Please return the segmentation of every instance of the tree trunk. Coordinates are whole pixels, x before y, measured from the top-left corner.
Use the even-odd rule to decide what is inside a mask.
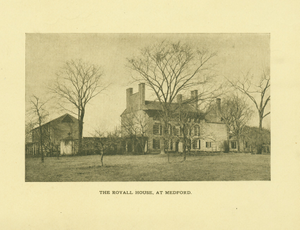
[[[183,161],[187,160],[186,159],[186,149],[187,143],[186,145],[187,141],[186,132],[185,127],[186,129],[185,124],[183,124],[183,127],[180,127],[180,131],[182,132],[183,136],[183,154],[184,158],[183,156]]]
[[[161,133],[162,137],[160,143],[160,150],[161,150],[160,154],[165,154],[165,138],[164,136],[165,132],[164,134],[166,124],[164,123],[166,122],[162,122]]]
[[[41,162],[44,163],[44,159],[43,146],[43,139],[42,130],[41,121],[39,125],[40,135],[40,142],[41,156]]]
[[[78,107],[78,144],[77,155],[80,155],[81,153],[81,143],[82,145],[81,140],[82,133],[81,126],[81,117],[80,110]]]
[[[187,160],[186,159],[186,146],[185,141],[184,139],[183,146],[183,157],[184,155],[183,161]]]
[[[81,155],[82,153],[82,128],[81,121],[79,121],[79,128],[78,143],[78,155]]]
[[[162,137],[160,145],[161,150],[160,148],[161,152],[159,153],[164,155],[165,153],[165,147],[164,142],[164,138]]]
[[[83,130],[83,126],[84,112],[85,112],[83,108],[80,112],[80,110],[78,111],[79,115],[78,113],[79,121],[79,125],[78,140],[78,155],[82,155],[82,140]],[[86,155],[86,152],[85,153]]]
[[[238,152],[240,152],[240,137],[238,133],[237,138],[237,144]]]
[[[257,145],[257,154],[262,154],[262,125],[263,117],[259,112],[259,141]]]
[[[101,166],[103,166],[103,160],[104,152],[105,151],[101,150]]]
[[[262,114],[259,113],[259,128],[261,131],[262,127],[262,123],[263,119]]]
[[[136,139],[132,138],[132,152],[134,155],[135,151],[135,140]]]
[[[146,141],[145,137],[142,137],[142,150],[144,156],[146,153]]]

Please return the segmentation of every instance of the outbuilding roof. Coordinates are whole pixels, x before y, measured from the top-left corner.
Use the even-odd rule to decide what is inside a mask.
[[[60,120],[60,118],[63,122],[65,120],[69,121],[72,120],[73,123],[73,120],[78,120],[78,119],[68,113],[65,114],[59,117],[49,121],[41,125],[44,126],[57,120]],[[34,128],[30,131],[36,130],[35,129],[39,128],[39,126]]]

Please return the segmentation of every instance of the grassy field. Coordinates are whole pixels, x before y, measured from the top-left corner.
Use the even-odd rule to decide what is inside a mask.
[[[238,153],[189,156],[185,162],[182,162],[182,157],[177,155],[170,156],[170,163],[168,163],[166,155],[142,155],[104,156],[104,166],[100,167],[100,156],[96,155],[92,156],[61,157],[60,159],[47,157],[43,164],[39,158],[27,158],[25,162],[25,182],[46,182],[75,181],[79,182],[84,181],[235,181],[258,180],[270,180],[270,155],[254,155]]]

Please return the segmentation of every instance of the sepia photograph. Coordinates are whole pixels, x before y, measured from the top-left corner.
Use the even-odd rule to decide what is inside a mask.
[[[31,1],[4,1],[1,5],[0,54],[1,131],[0,146],[1,158],[0,229],[15,230],[57,229],[154,230],[266,230],[299,229],[300,155],[300,99],[299,95],[300,79],[299,1],[198,1],[194,0],[180,1]]]
[[[271,156],[270,43],[270,34],[264,33],[121,33],[101,33],[97,34],[81,33],[72,34],[56,33],[27,33],[25,39],[25,182],[60,182],[169,181],[271,181]]]

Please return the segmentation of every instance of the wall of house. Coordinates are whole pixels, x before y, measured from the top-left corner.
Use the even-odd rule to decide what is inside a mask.
[[[197,148],[193,150],[193,145],[191,150],[196,151],[223,151],[223,145],[225,140],[227,140],[227,129],[225,124],[221,123],[209,123],[202,119],[200,122],[191,121],[190,128],[191,126],[191,143],[193,143],[193,140],[200,140],[200,147],[197,143]],[[139,111],[132,112],[136,114],[132,117],[144,117],[145,121],[147,124],[146,135],[148,139],[148,144],[147,149],[152,152],[155,151],[159,152],[159,148],[153,150],[153,140],[155,139],[162,143],[162,134],[153,134],[153,127],[155,123],[160,124],[162,123],[158,120],[153,119],[153,117],[148,117],[146,113],[141,110],[137,110]],[[178,135],[180,134],[180,127],[177,121],[172,121],[168,124],[170,124],[172,128],[172,138],[171,136],[172,144],[172,150],[174,151],[182,146],[181,140],[182,136],[177,136],[179,137],[174,136],[173,129],[174,125],[178,131]],[[200,136],[195,136],[194,131],[194,126],[197,125],[200,127]],[[123,130],[121,134],[125,134],[127,130]],[[180,143],[176,149],[176,142]],[[121,119],[126,119],[124,114]],[[210,142],[207,147],[206,142]]]
[[[191,150],[196,151],[223,151],[223,145],[225,140],[227,140],[227,132],[226,125],[222,123],[208,123],[204,121],[206,120],[202,120],[198,123],[192,121],[190,125],[191,129],[191,145],[194,140],[200,140],[200,147],[198,143],[196,148],[194,149],[192,144],[191,146]],[[153,150],[153,139],[156,139],[162,141],[162,135],[153,135],[153,124],[161,122],[153,120],[153,118],[149,118],[149,122],[148,143],[148,148],[150,151]],[[171,137],[172,141],[172,150],[176,150],[176,142],[179,142],[179,149],[182,144],[180,140],[183,136],[175,137],[172,133],[173,137]],[[195,136],[194,128],[197,124],[200,128],[200,136]],[[169,122],[172,128],[172,132],[174,125],[178,130],[180,132],[179,128],[180,128],[179,124],[175,122]],[[211,143],[207,147],[206,141]]]
[[[201,124],[202,130],[200,140],[202,140],[201,143],[201,148],[205,151],[223,151],[223,145],[225,140],[227,140],[227,129],[225,124],[221,123],[214,123],[204,122]],[[211,142],[211,147],[206,147],[206,142]]]
[[[148,151],[152,151],[154,150],[153,147],[153,139],[161,140],[159,139],[161,139],[161,135],[154,135],[153,132],[153,126],[156,122],[159,123],[160,123],[159,121],[155,121],[152,116],[147,118],[149,128],[148,128],[147,132],[148,142],[148,148],[147,146]],[[159,151],[159,149],[156,150]]]
[[[51,137],[54,142],[59,142],[63,139],[69,138],[70,139],[78,139],[78,134],[79,132],[78,121],[74,119],[72,123],[62,122],[62,119],[51,122]]]
[[[238,143],[237,139],[231,139],[229,142],[229,151],[236,152],[238,151]],[[243,140],[241,140],[239,141],[240,147],[240,151],[243,151],[241,152],[245,151]]]

